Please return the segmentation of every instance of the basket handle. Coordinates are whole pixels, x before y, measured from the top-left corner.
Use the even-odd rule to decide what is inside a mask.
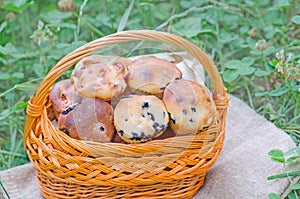
[[[84,57],[99,49],[115,44],[127,42],[132,41],[138,41],[143,40],[166,43],[170,44],[180,49],[185,51],[191,55],[199,61],[205,68],[212,81],[213,89],[217,94],[224,96],[224,85],[221,76],[220,76],[216,67],[211,59],[198,47],[194,44],[187,40],[175,35],[169,33],[156,31],[152,30],[132,30],[130,31],[125,31],[116,33],[100,38],[82,46],[64,57],[52,68],[44,79],[39,88],[32,102],[33,104],[40,105],[45,101],[46,95],[53,83],[67,70],[74,64]]]
[[[35,119],[39,117],[43,112],[45,104],[50,88],[59,77],[72,66],[80,60],[95,51],[102,48],[115,44],[133,41],[138,41],[142,40],[167,43],[187,52],[195,58],[204,66],[210,77],[212,82],[214,94],[220,97],[222,96],[226,96],[226,91],[224,87],[222,79],[218,72],[218,71],[212,60],[199,48],[194,44],[180,37],[169,33],[150,30],[134,30],[130,31],[126,31],[120,32],[103,37],[86,44],[78,48],[74,51],[62,58],[48,73],[42,82],[34,97],[32,97],[28,103],[27,109],[26,122],[24,128],[24,140],[28,137],[31,131],[31,126],[35,123]]]

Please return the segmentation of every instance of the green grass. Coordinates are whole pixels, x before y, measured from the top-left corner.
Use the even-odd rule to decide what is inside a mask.
[[[12,1],[0,0],[0,149],[0,170],[23,164],[29,161],[23,147],[23,128],[26,103],[50,69],[59,59],[73,50],[77,47],[95,39],[118,31],[136,29],[151,29],[171,32],[192,41],[207,52],[214,60],[229,92],[241,98],[260,114],[288,133],[298,145],[300,141],[300,87],[299,83],[300,47],[300,4],[298,0],[268,0],[264,1],[252,0],[217,1],[213,0],[200,1],[196,0],[173,0],[169,1],[139,0],[118,1],[108,0],[98,1],[94,0],[76,1],[76,8],[70,12],[60,12],[57,7],[57,1],[52,0],[44,1],[16,0]],[[295,185],[287,198],[299,198],[299,188]],[[294,150],[294,159],[298,160],[299,150]],[[269,198],[275,198],[279,195],[273,194]],[[281,161],[285,166],[289,161]],[[283,49],[284,53],[278,54]]]

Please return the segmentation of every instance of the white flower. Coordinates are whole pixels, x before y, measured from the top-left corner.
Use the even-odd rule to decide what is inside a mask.
[[[263,39],[258,41],[257,41],[254,47],[255,49],[261,51],[266,50],[269,46],[267,42],[265,42],[267,41]]]
[[[276,58],[281,61],[284,61],[285,60],[284,53],[284,49],[281,49],[280,51],[276,53]]]

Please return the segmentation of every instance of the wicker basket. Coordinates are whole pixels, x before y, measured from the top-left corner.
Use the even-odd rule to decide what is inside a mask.
[[[29,157],[35,168],[41,194],[46,198],[63,198],[67,199],[74,198],[160,198],[191,198],[203,184],[206,173],[220,155],[223,145],[228,97],[221,78],[211,59],[200,49],[195,45],[184,39],[168,33],[146,30],[138,30],[134,31],[126,31],[109,35],[93,41],[77,49],[60,60],[51,70],[41,84],[37,92],[28,103],[26,119],[24,130],[24,140]],[[104,47],[125,42],[142,40],[167,43],[185,51],[198,60],[205,68],[211,79],[213,86],[213,99],[217,108],[217,118],[213,125],[195,135],[178,136],[161,140],[151,141],[141,144],[99,143],[75,140],[55,128],[47,116],[47,108],[50,104],[48,98],[51,87],[60,76],[82,58]]]

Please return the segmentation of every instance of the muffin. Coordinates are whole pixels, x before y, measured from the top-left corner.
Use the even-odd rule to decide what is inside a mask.
[[[170,62],[153,56],[147,57],[141,57],[133,61],[128,67],[129,72],[128,74],[127,83],[131,90],[136,93],[144,93],[156,95],[157,97],[161,98],[164,90],[168,83],[172,82],[176,79],[181,79],[182,75],[181,71],[177,68],[175,64]]]
[[[114,136],[113,113],[113,109],[110,104],[104,101],[97,98],[84,98],[79,105],[72,110],[67,113],[63,112],[60,116],[58,120],[58,127],[63,130],[69,133],[70,136],[76,139],[98,142],[111,142]]]
[[[112,99],[112,97],[119,95],[125,90],[127,86],[125,80],[127,72],[127,66],[132,62],[129,60],[124,58],[113,56],[91,55],[80,60],[76,65],[71,75],[71,79],[73,83],[75,88],[79,93],[85,97],[96,97],[103,100],[108,101]]]
[[[169,120],[168,114],[166,109],[164,105],[161,100],[154,96],[150,95],[132,95],[125,98],[121,99],[115,108],[114,113],[114,124],[118,134],[125,142],[130,143],[136,143],[145,142],[154,138],[158,136],[167,128]]]
[[[51,100],[53,108],[54,114],[55,112],[56,117],[64,111],[66,111],[71,108],[69,107],[74,107],[80,103],[82,99],[82,96],[75,90],[73,85],[72,84],[70,79],[65,79],[67,80],[62,80],[56,83],[51,90],[49,94],[49,99]]]
[[[183,79],[172,81],[168,86],[167,86],[163,95],[163,101],[170,116],[170,126],[173,131],[178,135],[191,134],[196,133],[203,128],[211,125],[213,121],[216,112],[216,108],[214,103],[211,97],[208,89],[204,86],[196,82]]]

